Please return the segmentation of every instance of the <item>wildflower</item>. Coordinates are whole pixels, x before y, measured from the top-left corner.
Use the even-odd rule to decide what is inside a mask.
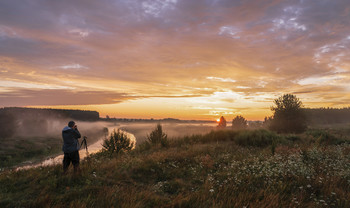
[[[209,192],[212,193],[214,192],[214,189],[210,189]]]
[[[308,183],[307,188],[311,188],[311,185],[309,184]]]

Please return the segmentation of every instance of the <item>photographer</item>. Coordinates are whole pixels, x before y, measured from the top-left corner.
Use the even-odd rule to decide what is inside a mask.
[[[76,174],[80,173],[79,164],[80,157],[79,156],[79,150],[80,148],[78,140],[81,136],[80,132],[78,131],[77,126],[74,121],[70,121],[67,126],[63,128],[62,133],[63,142],[64,142],[62,149],[64,153],[63,165],[63,169],[64,173],[66,173],[71,162],[73,162],[72,163],[74,167],[74,173]]]

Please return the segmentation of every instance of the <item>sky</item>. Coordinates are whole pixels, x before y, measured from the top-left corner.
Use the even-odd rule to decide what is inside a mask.
[[[348,107],[350,102],[350,2],[346,0],[145,0],[62,0],[58,1],[36,0],[1,0],[0,5],[0,107],[18,106],[29,107],[98,110],[100,115],[121,118],[146,118],[215,119],[222,115],[229,120],[240,114],[249,120],[261,120],[272,114],[270,108],[273,104],[273,100],[286,93],[294,94],[303,101],[304,107]]]

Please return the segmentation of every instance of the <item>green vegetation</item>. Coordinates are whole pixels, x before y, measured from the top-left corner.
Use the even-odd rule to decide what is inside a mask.
[[[271,107],[271,109],[274,113],[271,119],[270,118],[269,128],[274,131],[285,133],[300,133],[305,131],[307,127],[306,122],[306,116],[302,108],[302,103],[295,95],[289,94],[285,94],[274,100],[275,106]]]
[[[45,157],[55,155],[61,153],[62,139],[58,137],[37,137],[33,138],[29,137],[24,138],[22,137],[15,137],[11,138],[5,138],[1,139],[0,152],[0,167],[9,167],[22,163],[20,162],[29,161],[34,162],[39,161],[45,158]]]
[[[16,136],[0,138],[0,168],[7,168],[11,167],[16,166],[26,165],[42,161],[46,158],[61,154],[62,154],[62,145],[63,143],[61,135],[57,134],[53,135],[33,136]],[[96,127],[96,129],[84,131],[84,134],[88,136],[87,143],[91,144],[95,142],[102,137],[103,137],[104,133],[102,129]]]
[[[156,145],[161,144],[162,147],[168,147],[169,143],[168,142],[167,135],[163,132],[162,127],[160,124],[157,124],[156,128],[153,130],[147,138],[148,142],[153,145]]]
[[[117,131],[112,132],[109,138],[104,139],[102,146],[103,146],[103,151],[109,153],[110,155],[117,154],[121,152],[126,152],[131,150],[134,146],[134,145],[130,140],[126,134],[119,130],[116,132]]]
[[[248,127],[247,122],[247,120],[243,117],[239,115],[240,116],[236,116],[232,121],[232,128],[235,129],[246,129]]]
[[[303,109],[307,117],[308,122],[312,125],[328,125],[341,124],[345,124],[350,123],[350,107],[346,107],[348,108],[307,108]]]
[[[71,173],[62,176],[61,166],[56,166],[17,171],[5,171],[0,173],[0,207],[299,207],[350,207],[350,154],[349,135],[345,134],[341,136],[329,130],[314,129],[302,134],[280,135],[266,130],[214,131],[205,135],[196,135],[170,140],[166,149],[158,145],[140,145],[128,153],[118,154],[108,157],[101,153],[91,156],[81,163],[82,173],[81,177],[76,177]],[[330,142],[335,139],[343,142]],[[348,132],[347,128],[341,132]]]

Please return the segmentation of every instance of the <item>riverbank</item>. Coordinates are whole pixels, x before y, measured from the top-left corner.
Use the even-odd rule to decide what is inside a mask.
[[[7,207],[189,207],[321,207],[325,206],[338,207],[350,207],[350,150],[349,141],[332,135],[322,138],[318,135],[326,135],[328,132],[310,132],[300,135],[277,135],[264,129],[254,131],[217,131],[201,136],[193,136],[170,140],[168,148],[162,148],[158,146],[138,145],[136,149],[128,153],[111,156],[106,154],[96,154],[81,163],[82,173],[81,177],[75,177],[70,169],[68,175],[63,176],[60,165],[13,172],[9,171],[0,173],[0,207]]]
[[[36,159],[36,162],[31,162],[33,161],[23,163],[14,169],[18,170],[16,171],[27,169],[41,167],[56,165],[61,164],[64,156],[62,152],[60,147],[60,152],[55,154],[50,157],[43,160]],[[94,154],[102,150],[102,146],[104,139],[109,136],[103,136],[98,139],[98,140],[91,144],[88,144],[88,148],[87,149],[83,148],[79,151],[80,159],[83,160],[91,154]],[[134,135],[128,132],[124,131],[123,131],[135,145],[136,143],[136,139]],[[118,131],[117,127],[115,126],[110,126],[112,127],[108,127],[108,132]],[[79,142],[81,142],[81,139],[79,139]]]
[[[27,136],[25,135],[6,138],[1,138],[0,143],[0,170],[16,168],[26,166],[33,166],[37,165],[41,163],[44,165],[58,156],[62,154],[62,136],[60,135],[61,129],[55,130],[55,134],[50,134],[38,136],[38,135]],[[88,144],[93,144],[102,139],[105,134],[103,130],[104,126],[103,124],[83,123],[80,130],[83,135],[88,137]]]

